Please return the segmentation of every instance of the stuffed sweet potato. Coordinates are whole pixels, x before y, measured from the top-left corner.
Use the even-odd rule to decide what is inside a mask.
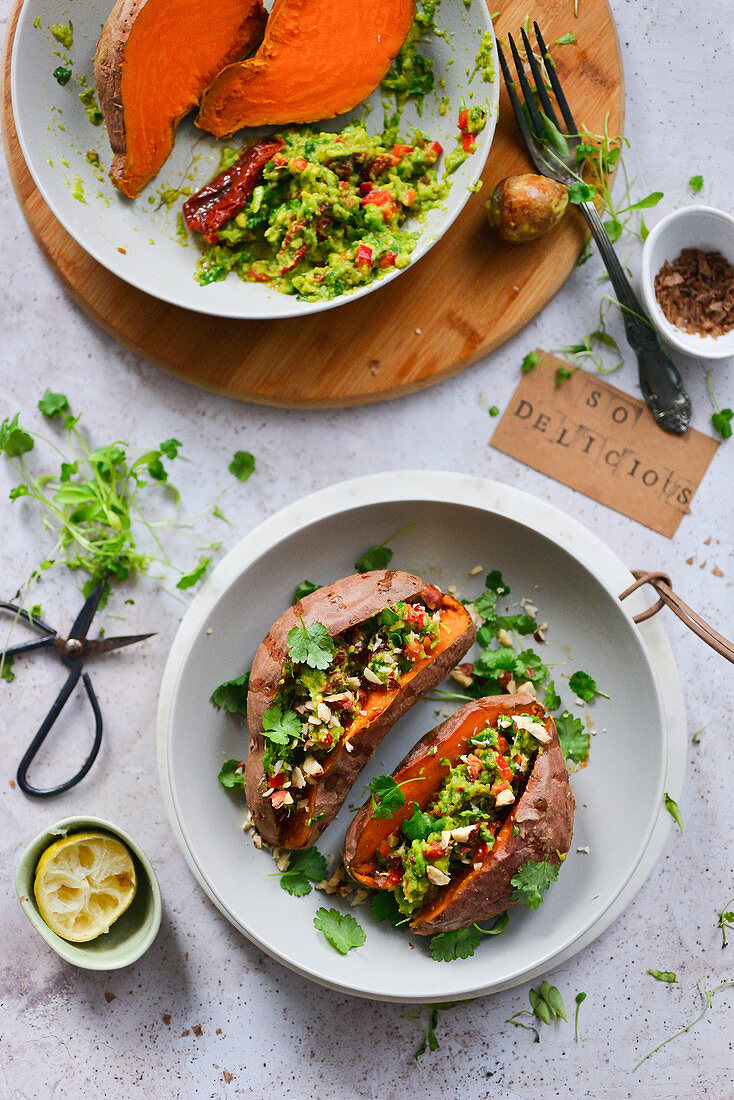
[[[393,724],[421,697],[443,679],[474,642],[476,631],[467,610],[455,599],[410,573],[382,570],[352,575],[315,591],[286,611],[271,628],[256,654],[251,672],[246,712],[250,736],[245,773],[245,795],[255,826],[266,841],[288,849],[304,849],[313,843],[337,813],[355,779]]]
[[[375,817],[372,801],[363,806],[347,832],[343,859],[349,875],[367,887],[394,891],[399,908],[410,920],[410,929],[421,936],[454,930],[491,918],[523,898],[510,881],[530,864],[559,865],[570,847],[573,828],[574,800],[553,718],[531,694],[486,697],[465,705],[448,720],[422,738],[392,774],[407,802],[389,818]]]

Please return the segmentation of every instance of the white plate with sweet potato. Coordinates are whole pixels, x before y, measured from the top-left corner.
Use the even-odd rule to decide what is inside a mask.
[[[459,215],[484,167],[497,119],[499,84],[493,77],[493,38],[486,0],[437,7],[437,33],[427,33],[418,51],[433,67],[433,88],[425,72],[399,74],[408,95],[398,135],[391,137],[388,155],[395,159],[380,176],[371,169],[381,158],[367,149],[353,174],[355,217],[365,217],[404,220],[399,230],[417,233],[416,245],[367,242],[360,252],[352,221],[335,216],[338,164],[326,215],[335,230],[325,246],[324,205],[280,234],[269,269],[262,257],[265,230],[257,220],[260,198],[246,214],[257,240],[237,241],[236,263],[228,264],[236,244],[218,230],[213,239],[223,248],[203,273],[197,268],[207,231],[182,213],[183,203],[232,162],[224,147],[242,149],[287,129],[282,119],[315,118],[313,129],[339,135],[349,123],[363,119],[371,136],[383,132],[381,87],[351,110],[346,109],[380,78],[410,23],[411,0],[360,8],[368,22],[337,42],[324,32],[324,8],[336,0],[280,0],[267,25],[259,0],[231,0],[216,6],[222,26],[207,36],[212,9],[199,0],[119,0],[110,21],[110,0],[70,6],[60,0],[27,0],[18,20],[11,65],[11,102],[22,152],[40,193],[62,225],[87,252],[117,276],[166,302],[214,316],[263,319],[304,315],[351,301],[390,281],[426,253]],[[449,178],[449,194],[434,203],[422,196],[420,183],[435,169],[440,178],[448,158],[466,139],[471,151]],[[474,137],[456,129],[464,98],[467,108],[484,111],[487,123]],[[424,132],[426,153],[407,182],[402,179],[408,147],[415,152],[414,126]],[[299,156],[291,156],[279,170],[297,192]],[[271,218],[291,201],[278,194]],[[388,10],[395,15],[382,32],[378,24]],[[196,102],[203,102],[198,119],[211,133],[195,126]],[[367,50],[366,41],[380,42],[381,56]],[[177,56],[187,80],[171,68]],[[101,28],[107,21],[95,66],[94,60]],[[341,3],[335,7],[348,20],[348,5]],[[231,211],[225,228],[233,229],[236,215]],[[310,203],[312,177],[304,191]],[[206,37],[207,51],[195,48]],[[236,59],[257,50],[249,61]]]
[[[214,572],[188,611],[172,647],[161,688],[158,724],[159,770],[166,808],[180,848],[200,885],[235,927],[285,965],[328,987],[366,997],[403,1002],[437,1002],[489,993],[541,975],[582,949],[610,924],[642,886],[663,848],[672,820],[663,805],[663,792],[678,798],[685,768],[686,732],[682,695],[672,654],[658,622],[632,623],[631,615],[645,607],[643,595],[621,604],[616,595],[629,584],[630,572],[596,536],[553,507],[514,489],[470,476],[428,471],[372,475],[323,490],[282,510],[243,539]],[[348,574],[365,550],[397,532],[391,568],[402,569],[470,601],[481,593],[485,571],[499,570],[512,591],[509,606],[532,603],[548,626],[544,641],[534,644],[568,700],[568,675],[580,667],[593,675],[604,693],[582,711],[591,740],[588,764],[569,775],[576,806],[572,847],[538,910],[513,907],[503,934],[483,937],[470,959],[434,960],[428,936],[413,936],[378,919],[368,905],[349,905],[316,889],[297,897],[282,889],[270,855],[242,831],[246,810],[242,789],[223,790],[216,778],[226,759],[246,759],[248,736],[244,721],[213,707],[210,695],[221,682],[242,676],[274,622],[292,604],[294,589],[305,577],[324,584]],[[369,783],[377,776],[389,776],[414,745],[460,704],[424,696],[395,722],[355,781],[345,802],[316,843],[323,855],[339,860],[354,813],[369,797]],[[341,956],[313,924],[319,908],[334,907],[357,918],[366,941]]]

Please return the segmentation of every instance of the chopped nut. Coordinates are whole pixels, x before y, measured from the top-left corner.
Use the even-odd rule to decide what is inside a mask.
[[[450,677],[456,682],[462,686],[467,687],[471,686],[473,682],[473,676],[463,671],[461,667],[458,667],[451,670]]]
[[[515,797],[511,789],[508,788],[498,793],[498,794],[495,800],[495,806],[500,807],[513,804],[515,800]]]
[[[316,713],[319,719],[324,723],[329,722],[332,717],[332,713],[330,708],[324,703],[322,702],[318,704]]]
[[[297,789],[300,789],[306,786],[306,780],[301,770],[298,766],[294,766],[291,777],[292,786]]]
[[[472,576],[480,574],[483,570],[483,567],[480,565],[476,565],[469,571],[469,575]]]
[[[320,763],[312,755],[307,754],[301,766],[301,770],[306,777],[314,778],[322,775],[324,770]]]
[[[551,736],[542,723],[531,717],[526,715],[512,716],[516,727],[526,731],[542,744],[546,744],[551,740]]]
[[[519,693],[527,693],[531,695],[535,698],[537,698],[537,693],[534,684],[529,680],[524,683],[518,686],[517,691]]]
[[[433,865],[429,865],[426,869],[427,876],[430,882],[437,886],[444,886],[449,884],[450,880],[450,876]]]
[[[501,645],[507,647],[512,647],[512,638],[508,631],[503,628],[498,631],[498,639]]]
[[[370,683],[377,685],[382,685],[382,681],[380,679],[369,666],[366,666],[363,673],[365,679]]]

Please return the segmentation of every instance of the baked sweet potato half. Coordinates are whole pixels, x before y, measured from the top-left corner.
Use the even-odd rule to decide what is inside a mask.
[[[475,627],[466,609],[456,599],[414,575],[402,571],[380,570],[354,574],[317,590],[287,610],[271,628],[257,652],[252,666],[247,704],[249,750],[245,770],[245,794],[255,826],[266,841],[288,849],[308,848],[335,817],[354,781],[388,731],[409,708],[447,675],[475,641]]]
[[[129,197],[135,197],[158,172],[172,150],[177,126],[183,117],[198,103],[207,87],[225,66],[250,54],[262,41],[267,16],[260,0],[180,0],[117,0],[104,26],[97,47],[94,64],[95,85],[114,156],[110,172],[111,181]]]
[[[369,96],[383,79],[411,29],[415,12],[413,0],[383,0],[379,4],[341,0],[275,0],[261,47],[253,58],[229,66],[222,71],[204,96],[196,124],[220,138],[245,127],[319,121],[349,111]]]
[[[493,917],[517,902],[511,880],[530,864],[559,865],[570,847],[573,829],[574,800],[553,718],[532,695],[492,696],[470,702],[419,741],[392,774],[407,800],[390,818],[375,816],[372,801],[361,808],[345,837],[344,862],[349,875],[367,887],[394,891],[399,907],[410,919],[410,930],[421,936],[456,930]]]

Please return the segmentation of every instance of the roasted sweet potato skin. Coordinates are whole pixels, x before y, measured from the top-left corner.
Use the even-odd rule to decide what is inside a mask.
[[[255,57],[224,69],[205,94],[196,124],[220,138],[245,127],[317,121],[350,111],[371,94],[386,74],[413,24],[414,0],[383,0],[382,4],[351,3],[346,0],[275,0],[262,44]]]
[[[202,94],[221,69],[251,52],[261,42],[267,17],[261,0],[219,0],[215,7],[203,0],[117,0],[104,26],[97,47],[94,64],[95,85],[114,156],[109,176],[114,184],[129,197],[134,197],[157,173],[172,150],[176,128],[185,114],[200,101]]]
[[[478,871],[471,870],[454,881],[418,911],[409,928],[420,936],[456,930],[491,918],[513,905],[511,879],[527,862],[548,861],[557,865],[569,850],[573,833],[574,799],[554,720],[536,699],[528,694],[487,697],[467,704],[445,722],[424,736],[392,772],[396,783],[425,774],[425,782],[412,782],[405,808],[391,820],[373,821],[371,801],[363,805],[347,832],[343,859],[348,873],[360,883],[373,888],[386,888],[376,873],[376,846],[411,813],[415,801],[422,809],[428,803],[449,769],[440,766],[440,759],[446,757],[455,762],[467,749],[468,738],[488,724],[493,724],[499,715],[530,713],[542,720],[551,738],[547,745],[541,745],[525,790],[503,824],[495,844]],[[517,836],[512,835],[513,826],[518,828]]]
[[[317,590],[286,611],[271,628],[257,652],[252,666],[247,706],[249,748],[245,771],[245,795],[255,826],[267,842],[291,849],[306,848],[313,844],[337,814],[358,774],[369,760],[383,738],[402,715],[446,676],[475,641],[476,631],[468,612],[453,597],[444,595],[444,600],[458,624],[450,644],[428,661],[396,692],[389,693],[390,701],[375,719],[364,724],[349,741],[353,751],[347,752],[343,742],[322,761],[325,773],[311,790],[311,803],[308,814],[286,815],[275,810],[264,795],[267,785],[263,765],[265,740],[262,735],[264,714],[275,698],[287,655],[287,634],[302,618],[305,626],[321,621],[333,637],[370,618],[383,608],[419,596],[426,587],[420,577],[402,571],[380,570],[349,576]]]

